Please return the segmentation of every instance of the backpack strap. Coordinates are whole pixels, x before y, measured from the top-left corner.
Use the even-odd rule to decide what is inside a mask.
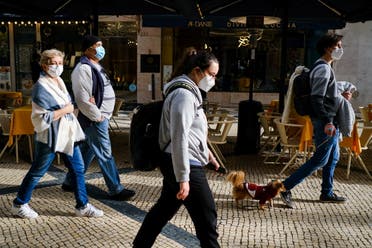
[[[323,64],[329,64],[323,60],[320,60],[315,63],[314,64],[311,70],[311,71],[315,69],[318,65]],[[334,74],[332,68],[331,69],[331,76],[329,82],[333,81],[334,77]]]
[[[192,92],[198,100],[200,99],[199,98],[198,94],[194,88],[188,83],[180,81],[174,83],[170,86],[167,89],[163,95],[163,99],[164,99],[171,93],[175,90],[179,88],[183,88],[188,90]],[[202,106],[202,104],[199,100],[199,102],[200,104],[198,108],[199,110]]]

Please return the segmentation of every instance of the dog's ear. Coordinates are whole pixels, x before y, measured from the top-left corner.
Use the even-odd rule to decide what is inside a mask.
[[[276,179],[277,180],[272,180],[270,184],[271,184],[274,189],[279,189],[283,187],[284,186],[282,182],[280,180]]]

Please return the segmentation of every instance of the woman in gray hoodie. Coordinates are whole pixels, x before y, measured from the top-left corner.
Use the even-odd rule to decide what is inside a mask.
[[[188,54],[183,61],[180,72],[164,87],[164,92],[174,83],[182,82],[189,85],[192,90],[182,88],[178,88],[170,93],[165,100],[161,120],[159,134],[159,142],[164,151],[164,161],[160,169],[163,176],[163,186],[160,198],[147,214],[133,243],[135,247],[151,247],[162,229],[183,204],[190,215],[195,226],[197,236],[200,241],[201,247],[219,247],[217,239],[216,220],[217,216],[214,199],[208,184],[203,167],[210,162],[218,171],[219,165],[207,145],[207,137],[208,131],[207,120],[202,105],[202,97],[200,89],[206,92],[210,90],[214,85],[219,68],[219,63],[216,57],[210,52],[201,52]]]

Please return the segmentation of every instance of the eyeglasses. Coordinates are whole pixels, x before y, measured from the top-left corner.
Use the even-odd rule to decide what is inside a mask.
[[[210,73],[209,71],[205,71],[206,74],[214,78],[216,78],[216,74]]]

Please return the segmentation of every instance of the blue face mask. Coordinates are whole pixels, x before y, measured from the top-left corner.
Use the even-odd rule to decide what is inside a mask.
[[[104,58],[105,54],[105,50],[103,46],[99,46],[95,48],[96,52],[95,56],[98,60],[102,60]]]

